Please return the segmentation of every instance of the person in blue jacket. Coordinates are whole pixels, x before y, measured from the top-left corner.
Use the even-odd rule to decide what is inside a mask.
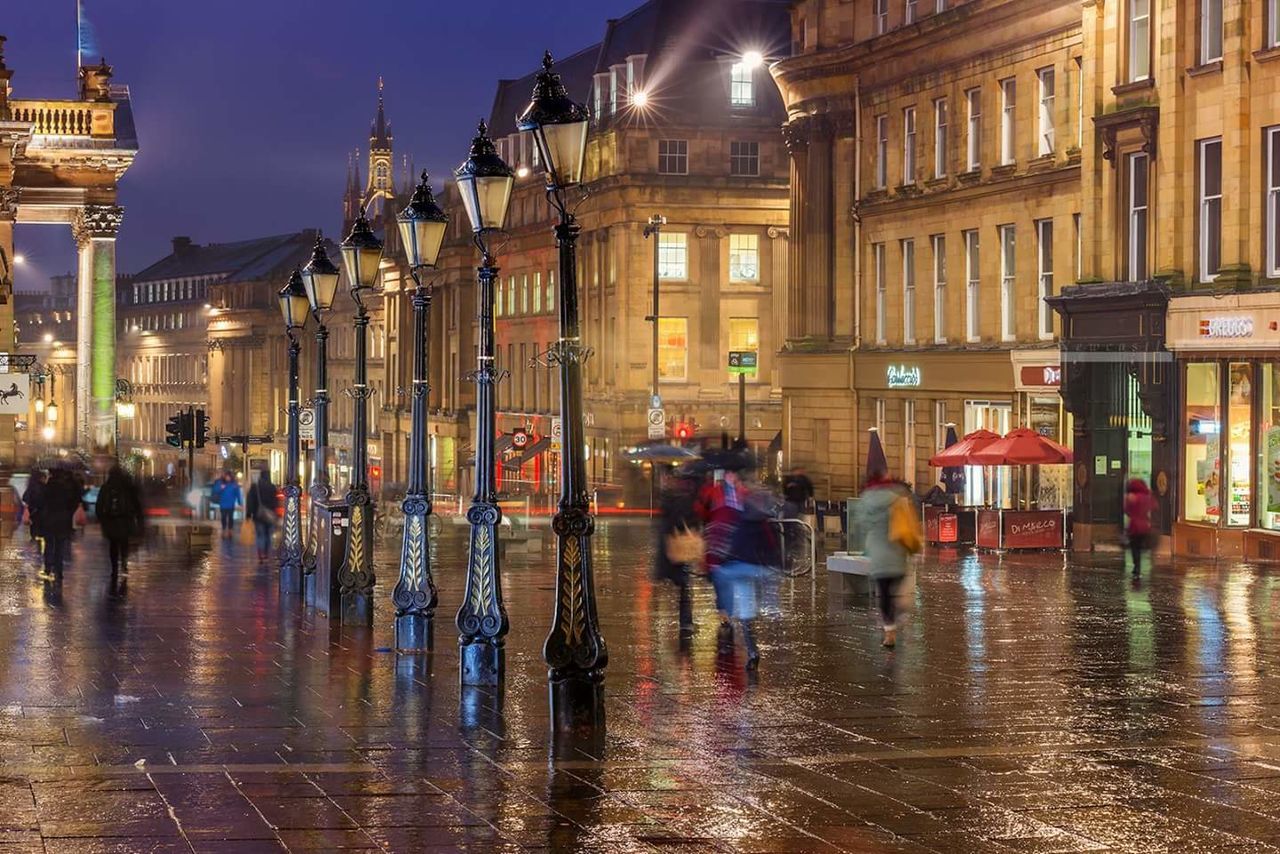
[[[243,504],[243,496],[241,488],[230,471],[224,471],[213,491],[214,499],[219,507],[221,519],[221,529],[223,538],[230,539],[233,535],[235,509]]]

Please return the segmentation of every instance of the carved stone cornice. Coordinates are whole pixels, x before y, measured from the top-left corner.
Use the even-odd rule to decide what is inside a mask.
[[[115,239],[123,218],[123,208],[115,205],[86,205],[77,211],[72,222],[72,233],[78,245],[82,245],[92,239]]]
[[[812,116],[799,116],[788,121],[782,127],[784,142],[788,150],[793,156],[807,149],[811,134]]]
[[[15,187],[0,187],[0,221],[13,221],[16,217],[18,204],[20,196],[20,190]]]
[[[1141,106],[1094,117],[1093,121],[1103,143],[1103,158],[1116,166],[1117,135],[1120,130],[1130,127],[1137,127],[1143,138],[1142,151],[1154,158],[1156,150],[1156,135],[1159,119],[1159,108],[1155,106]]]

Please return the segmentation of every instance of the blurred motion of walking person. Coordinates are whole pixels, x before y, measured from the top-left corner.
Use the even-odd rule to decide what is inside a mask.
[[[44,537],[40,528],[39,507],[42,503],[47,481],[47,474],[41,470],[36,470],[32,475],[29,483],[21,498],[25,508],[30,539],[37,544],[37,548],[43,553]]]
[[[212,488],[212,496],[219,509],[221,524],[221,530],[223,538],[230,539],[233,535],[235,509],[243,504],[243,498],[241,488],[230,471],[224,471],[222,475]]]
[[[1128,519],[1126,532],[1132,557],[1132,573],[1135,578],[1140,575],[1142,552],[1151,547],[1151,514],[1154,508],[1154,497],[1146,483],[1140,478],[1132,478],[1127,485],[1124,506],[1124,511]]]
[[[908,557],[922,550],[923,539],[918,510],[909,490],[904,483],[893,479],[883,469],[871,471],[857,502],[857,514],[861,528],[865,533],[865,551],[876,586],[883,631],[882,646],[893,647],[896,643],[899,591],[908,568]]]
[[[760,657],[754,631],[754,622],[759,615],[761,588],[770,565],[776,562],[777,546],[773,528],[775,502],[772,496],[739,473],[726,472],[725,483],[733,490],[729,500],[736,511],[725,559],[717,570],[715,581],[726,590],[717,596],[726,603],[728,616],[737,622],[741,630],[746,651],[746,670],[756,670]]]
[[[655,557],[654,575],[657,580],[670,582],[677,587],[679,599],[679,629],[682,634],[692,633],[695,627],[692,611],[690,577],[693,570],[704,558],[705,542],[700,532],[701,523],[695,506],[704,477],[700,470],[690,466],[675,469],[665,480],[660,498],[657,532],[658,541]]]
[[[108,544],[112,575],[128,571],[129,550],[131,541],[141,536],[143,528],[143,510],[140,489],[120,465],[113,465],[99,493],[96,505],[96,515]]]
[[[51,473],[39,504],[40,528],[45,540],[44,563],[46,577],[61,577],[69,550],[77,511],[82,509],[82,490],[70,471],[64,468],[55,468]]]
[[[249,490],[246,503],[246,516],[253,521],[258,561],[262,563],[268,560],[274,530],[276,525],[279,502],[276,488],[270,479],[269,471],[264,467],[257,482]]]

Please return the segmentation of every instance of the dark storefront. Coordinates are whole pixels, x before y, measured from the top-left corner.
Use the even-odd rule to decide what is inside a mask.
[[[1072,443],[1075,461],[1073,475],[1074,512],[1073,548],[1090,551],[1096,544],[1118,542],[1122,530],[1124,485],[1131,477],[1141,477],[1150,484],[1159,502],[1153,522],[1161,533],[1170,533],[1175,465],[1174,448],[1168,438],[1177,378],[1165,342],[1166,311],[1170,295],[1167,287],[1154,281],[1073,285],[1048,301],[1062,317],[1062,397],[1074,420]]]

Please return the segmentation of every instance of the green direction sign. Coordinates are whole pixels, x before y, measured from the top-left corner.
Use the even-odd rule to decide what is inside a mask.
[[[731,373],[740,374],[756,374],[758,366],[758,351],[729,351],[729,369]]]

